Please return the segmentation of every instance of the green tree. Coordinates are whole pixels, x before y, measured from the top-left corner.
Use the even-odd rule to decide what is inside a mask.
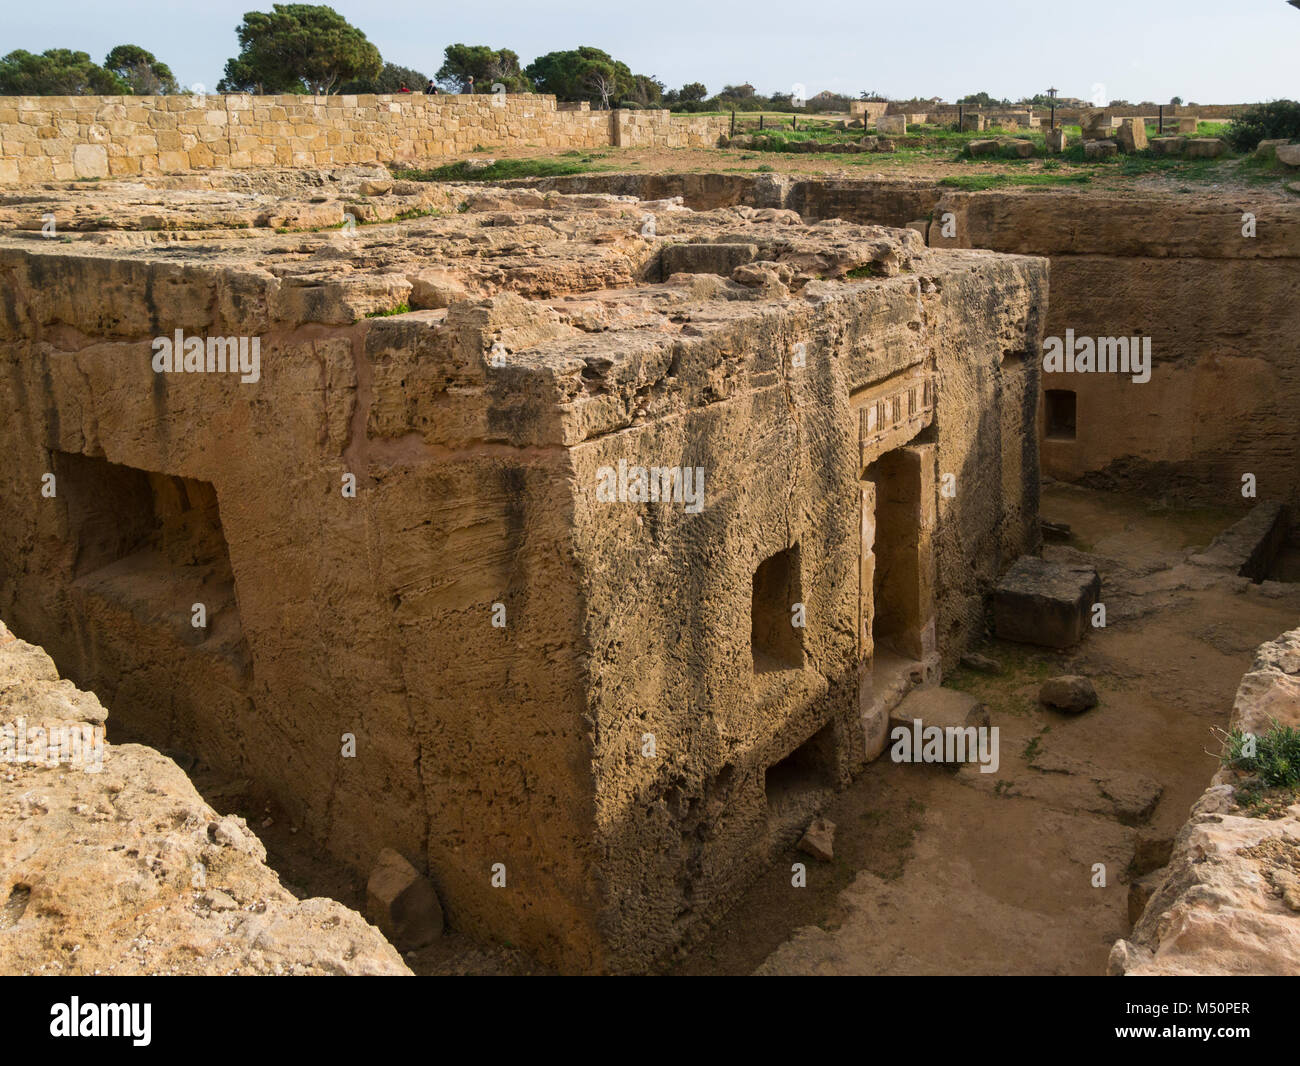
[[[695,82],[685,84],[677,93],[677,99],[683,102],[694,102],[701,101],[707,97],[707,88],[703,83]]]
[[[116,95],[130,92],[129,85],[118,76],[93,62],[86,52],[55,48],[38,55],[20,49],[0,58],[0,95]]]
[[[634,75],[632,79],[632,87],[630,93],[630,100],[642,107],[657,107],[663,102],[666,87],[663,82],[652,76]]]
[[[1176,95],[1171,98],[1170,102],[1171,106],[1179,106],[1183,104],[1183,99],[1179,96]]]
[[[272,12],[247,12],[237,30],[241,53],[227,62],[224,76],[217,91],[294,92],[329,93],[346,81],[378,77],[383,64],[379,51],[360,31],[327,5],[275,4]]]
[[[423,92],[429,79],[425,74],[415,69],[385,62],[377,75],[369,78],[354,79],[343,83],[339,89],[339,93],[356,94],[386,94],[399,93],[403,85],[414,93]]]
[[[456,93],[468,91],[472,82],[478,92],[490,92],[494,83],[504,84],[508,92],[531,92],[531,84],[521,69],[518,54],[508,49],[496,50],[484,45],[467,45],[458,43],[445,47],[444,62],[435,75],[436,80],[445,91]]]
[[[138,45],[125,44],[114,47],[107,55],[103,65],[105,69],[115,75],[129,86],[129,91],[136,95],[158,95],[175,94],[180,91],[178,84],[168,65],[157,60],[153,54]]]
[[[552,52],[537,58],[523,72],[536,86],[539,92],[550,93],[562,100],[586,100],[596,106],[608,108],[611,102],[630,96],[636,89],[635,79],[627,65],[612,58],[608,53],[594,47],[582,46],[575,50]]]

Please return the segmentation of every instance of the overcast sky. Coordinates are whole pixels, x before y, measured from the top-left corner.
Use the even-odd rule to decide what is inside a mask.
[[[973,91],[1014,98],[1056,86],[1064,96],[1092,97],[1100,84],[1104,98],[1165,102],[1175,95],[1201,103],[1231,103],[1300,96],[1300,10],[1281,0],[1099,0],[1071,5],[1055,0],[993,0],[979,4],[941,0],[924,3],[827,0],[806,4],[780,0],[752,0],[746,3],[602,0],[483,0],[449,3],[444,0],[339,0],[331,5],[362,30],[389,61],[433,74],[447,44],[459,42],[512,48],[525,64],[544,52],[589,44],[604,49],[639,73],[656,75],[671,88],[698,79],[713,93],[725,84],[750,82],[763,94],[803,85],[810,96],[824,89],[855,95],[864,89],[900,98],[939,96],[950,101]],[[215,87],[227,58],[237,52],[235,30],[245,10],[270,10],[258,0],[37,0],[6,0],[0,52],[67,47],[88,52],[97,63],[117,43],[138,43],[169,64],[182,84]]]

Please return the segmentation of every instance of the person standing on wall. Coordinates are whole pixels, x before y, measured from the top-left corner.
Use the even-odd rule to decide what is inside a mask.
[[[432,95],[438,95],[438,89],[433,80],[434,79],[429,79],[428,83],[425,90],[425,94]]]
[[[471,95],[473,95],[475,91],[474,86],[474,78],[471,74],[467,79],[467,87],[466,92]]]

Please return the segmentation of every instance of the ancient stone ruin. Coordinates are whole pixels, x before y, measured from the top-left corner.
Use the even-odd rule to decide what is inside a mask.
[[[101,745],[105,774],[77,777],[29,761],[0,767],[0,948],[5,972],[92,972],[398,973],[447,932],[514,949],[560,973],[650,972],[681,956],[784,855],[830,864],[838,846],[827,806],[887,752],[894,729],[937,725],[985,735],[1003,711],[940,681],[1000,667],[971,649],[992,637],[1060,660],[1035,702],[1069,722],[1111,696],[1075,669],[1103,617],[1130,627],[1183,596],[1241,605],[1257,628],[1300,601],[1278,563],[1296,544],[1289,518],[1300,501],[1295,285],[1300,278],[1300,210],[1280,198],[1252,206],[1259,236],[1243,242],[1239,204],[1158,193],[959,191],[932,180],[707,173],[593,175],[492,185],[403,181],[373,161],[464,151],[476,132],[430,146],[430,109],[457,108],[500,137],[546,138],[549,146],[713,144],[719,123],[558,110],[552,102],[408,102],[372,129],[363,99],[288,118],[233,96],[191,128],[152,105],[110,116],[102,158],[75,102],[0,111],[0,126],[67,129],[0,200],[0,395],[8,420],[1,537],[0,735],[29,726]],[[1017,740],[1025,766],[988,774],[972,763],[955,775],[972,792],[1086,811],[1131,878],[1129,924],[1105,937],[1112,972],[1250,972],[1248,950],[1226,935],[1216,959],[1197,954],[1198,885],[1227,886],[1240,921],[1289,932],[1286,870],[1253,880],[1295,824],[1227,823],[1222,777],[1175,841],[1150,830],[1165,785],[1144,772],[1091,763],[1067,748],[1061,731]],[[1040,513],[1044,482],[1233,511],[1209,537],[1122,557],[1076,541]],[[320,867],[365,887],[350,907],[285,889],[273,850],[221,804],[235,789],[257,797]],[[1295,633],[1264,647],[1242,690],[1274,709],[1295,701]],[[815,930],[774,949],[759,972],[824,972],[844,960],[833,931]],[[871,941],[885,890],[868,884],[856,902]],[[857,109],[862,122],[907,127],[875,104]],[[1111,115],[1135,152],[1141,117]],[[88,945],[80,960],[53,946],[74,934]],[[79,884],[98,878],[114,887],[97,902]],[[163,948],[134,955],[124,929]],[[67,898],[105,918],[69,920]],[[1221,620],[1205,640],[1237,649]]]
[[[3,556],[5,617],[112,707],[117,734],[190,755],[268,788],[339,861],[365,872],[388,847],[423,863],[454,926],[519,944],[570,969],[643,969],[734,894],[837,786],[883,749],[888,711],[910,687],[934,678],[981,626],[982,591],[1007,563],[1036,545],[1034,415],[1046,269],[1042,259],[929,249],[917,233],[745,207],[699,211],[626,197],[401,184],[344,173],[262,175],[256,184],[188,181],[96,191],[93,202],[53,190],[7,209],[16,228],[0,245],[7,285],[5,404],[14,411]],[[280,233],[263,227],[325,222],[355,199],[359,216],[417,214],[406,222]],[[38,219],[51,212],[76,234],[70,243],[42,239]],[[135,231],[146,204],[165,241]]]

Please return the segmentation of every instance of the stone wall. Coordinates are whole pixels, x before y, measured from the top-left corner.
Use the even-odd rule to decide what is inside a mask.
[[[1254,474],[1258,498],[1300,507],[1300,443],[1294,433],[1294,412],[1300,400],[1300,306],[1292,296],[1300,287],[1300,207],[1271,198],[1230,200],[1151,194],[1142,197],[990,191],[986,193],[947,192],[932,208],[929,238],[931,245],[973,247],[1052,257],[1052,291],[1046,326],[1047,337],[1144,338],[1151,342],[1150,381],[1135,382],[1130,374],[1090,372],[1044,373],[1043,389],[1073,393],[1075,410],[1073,434],[1061,435],[1040,424],[1043,472],[1052,476],[1209,504],[1251,506],[1255,498],[1242,497],[1242,476]],[[946,215],[956,235],[944,237]],[[1253,216],[1253,229],[1243,224],[1245,211]]]
[[[728,126],[725,117],[673,116],[664,110],[593,112],[585,106],[559,109],[554,96],[527,94],[443,95],[404,94],[314,97],[294,95],[0,97],[0,184],[179,172],[208,167],[315,166],[383,162],[416,162],[466,154],[478,148],[535,147],[548,152],[611,146],[667,148],[713,146]]]

